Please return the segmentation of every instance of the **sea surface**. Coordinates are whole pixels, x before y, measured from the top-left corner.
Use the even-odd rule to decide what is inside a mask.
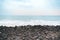
[[[0,15],[0,20],[6,20],[4,19],[9,20],[21,20],[25,21],[34,20],[42,20],[55,21],[60,21],[60,16],[35,16],[23,15]]]
[[[15,25],[60,25],[60,16],[39,16],[27,15],[0,15],[0,25],[8,25],[6,26],[12,25],[10,26]]]

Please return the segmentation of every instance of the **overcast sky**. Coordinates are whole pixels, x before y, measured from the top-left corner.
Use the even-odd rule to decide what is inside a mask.
[[[1,11],[0,15],[1,13],[6,15],[8,14],[13,15],[60,15],[60,0],[1,0],[3,1],[0,0],[0,10],[2,10],[2,13]],[[2,6],[2,7],[1,8],[1,6]]]

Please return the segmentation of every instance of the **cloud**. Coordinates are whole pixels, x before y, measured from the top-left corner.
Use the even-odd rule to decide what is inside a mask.
[[[8,10],[13,9],[22,9],[30,6],[31,8],[31,4],[27,2],[22,1],[21,3],[21,1],[11,0],[7,1],[5,0],[5,2],[3,4],[3,8],[7,10],[8,8]]]
[[[60,15],[60,10],[15,10],[11,11],[12,13],[12,15]]]
[[[59,5],[60,3],[58,1],[60,0],[28,0],[30,1],[26,0],[5,0],[3,3],[3,7],[4,11],[3,12],[10,14],[11,13],[13,15],[60,15],[60,10],[59,7],[60,9]],[[57,1],[57,2],[56,3],[56,1]],[[59,4],[58,5],[58,3],[59,3]]]
[[[60,4],[57,0],[57,2],[54,0],[29,0],[31,1],[25,0],[5,0],[3,4],[4,8],[9,9],[22,9],[20,8],[24,9],[21,7],[24,7],[25,8],[30,6],[31,8],[31,6],[35,9],[51,9],[59,6],[58,3]]]

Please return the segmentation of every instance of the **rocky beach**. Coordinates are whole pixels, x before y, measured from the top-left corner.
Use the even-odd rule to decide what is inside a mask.
[[[30,25],[27,25],[23,26],[19,26],[11,27],[13,26],[9,27],[5,26],[0,26],[0,40],[60,40],[60,26],[59,25],[55,26],[51,25],[53,26],[43,25],[44,26],[38,25],[33,25],[35,26]]]

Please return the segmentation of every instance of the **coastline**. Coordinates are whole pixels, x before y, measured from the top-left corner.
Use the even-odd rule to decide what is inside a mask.
[[[15,26],[15,25],[19,26],[22,25],[20,26],[25,25],[46,25],[53,26],[51,25],[57,26],[55,25],[60,25],[60,21],[52,21],[40,20],[32,20],[28,21],[16,20],[1,20],[0,23],[0,25],[7,26]]]

